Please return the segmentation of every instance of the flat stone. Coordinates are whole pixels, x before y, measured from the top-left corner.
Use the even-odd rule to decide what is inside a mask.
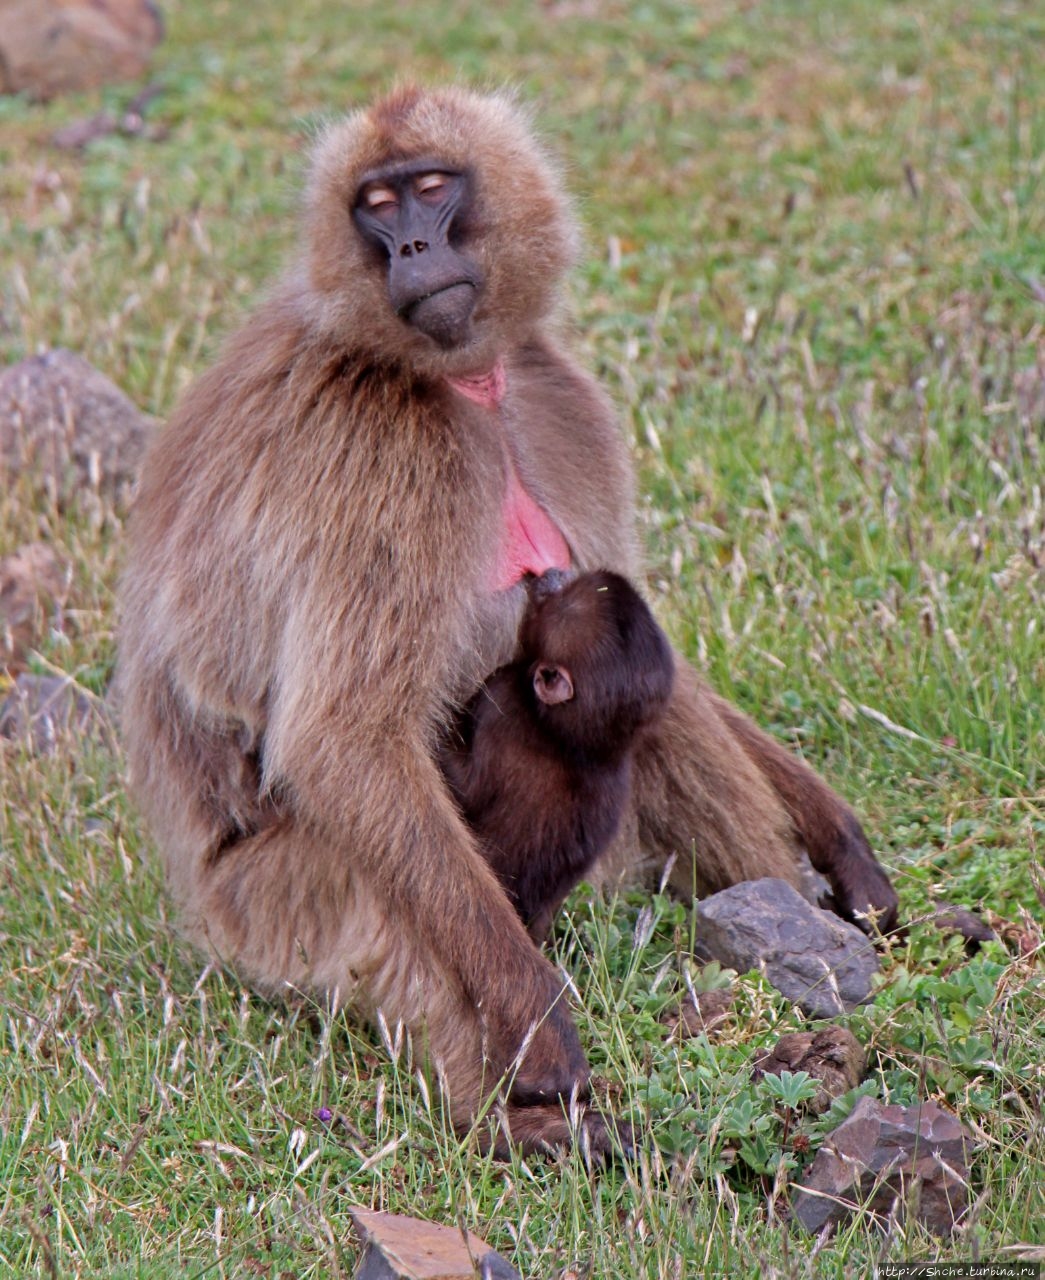
[[[932,1233],[942,1236],[950,1234],[968,1209],[969,1160],[978,1143],[954,1114],[929,1101],[910,1107],[886,1105],[872,1098],[862,1098],[847,1119],[827,1136],[792,1199],[793,1217],[812,1233],[843,1221],[855,1208],[864,1208],[884,1222],[896,1206],[902,1214],[912,1206],[916,1217]]]
[[[88,493],[102,495],[119,507],[128,506],[141,457],[156,421],[140,411],[116,385],[72,351],[55,349],[12,365],[0,372],[0,472],[8,481],[28,472],[38,487],[63,508],[78,495]]]
[[[687,1038],[709,1033],[719,1028],[728,1020],[736,998],[731,988],[717,988],[709,991],[695,993],[695,997],[688,992],[681,995],[677,1006],[667,1008],[661,1016],[661,1021],[674,1031],[678,1030],[681,1036]]]
[[[808,903],[793,887],[783,880],[767,878],[738,884],[696,903],[697,938],[718,962],[741,973],[758,968],[770,983],[811,1016],[829,1018],[850,1011],[870,997],[872,979],[879,967],[877,955],[865,935],[855,926]]]
[[[500,1255],[473,1233],[467,1233],[467,1241],[459,1229],[414,1218],[358,1208],[351,1210],[351,1217],[365,1249],[354,1280],[477,1280],[522,1280],[518,1272]]]

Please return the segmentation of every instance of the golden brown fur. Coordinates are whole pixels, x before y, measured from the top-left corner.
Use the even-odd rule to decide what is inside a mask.
[[[630,464],[609,402],[572,360],[550,320],[575,237],[558,179],[508,98],[406,89],[329,130],[317,145],[308,189],[304,255],[188,393],[149,454],[141,481],[123,597],[120,673],[123,723],[133,790],[158,841],[187,932],[269,991],[299,985],[402,1021],[423,1037],[442,1071],[456,1122],[464,1124],[537,1026],[507,1099],[512,1136],[528,1147],[568,1137],[559,1098],[584,1089],[588,1071],[553,968],[534,945],[454,807],[433,757],[438,728],[487,673],[512,658],[525,589],[489,590],[509,457],[527,490],[563,531],[575,568],[638,573]],[[794,852],[801,839],[830,874],[836,832],[855,820],[823,783],[707,690],[680,662],[677,692],[659,735],[636,767],[636,822],[648,857],[677,856],[675,881],[703,892],[757,874],[795,879]],[[485,274],[470,341],[447,351],[412,329],[388,307],[381,262],[355,232],[349,210],[363,177],[412,155],[471,172],[475,180],[476,250]],[[499,410],[475,405],[445,380],[484,371],[502,359],[508,388]],[[854,906],[887,905],[888,881],[858,859]],[[602,1126],[590,1118],[588,1137],[604,1144]]]

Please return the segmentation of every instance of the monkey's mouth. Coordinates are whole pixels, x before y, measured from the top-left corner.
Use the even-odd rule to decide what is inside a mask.
[[[452,348],[461,344],[467,335],[469,324],[477,301],[477,288],[473,282],[465,280],[455,282],[426,294],[404,308],[400,313],[406,322],[445,348]]]

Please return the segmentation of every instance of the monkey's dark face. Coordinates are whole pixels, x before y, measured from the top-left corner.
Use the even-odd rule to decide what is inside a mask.
[[[349,348],[432,380],[482,377],[493,372],[509,350],[532,339],[535,325],[558,304],[561,277],[575,255],[576,237],[570,207],[555,170],[534,141],[528,121],[506,95],[478,95],[454,88],[430,92],[407,86],[325,130],[313,152],[305,208],[306,251],[292,275],[304,267],[308,323]]]
[[[465,250],[474,203],[469,176],[436,161],[413,161],[366,175],[359,188],[353,207],[354,222],[364,240],[380,252],[386,262],[388,294],[393,310],[404,322],[448,350],[468,341],[472,317],[483,281],[479,267]]]

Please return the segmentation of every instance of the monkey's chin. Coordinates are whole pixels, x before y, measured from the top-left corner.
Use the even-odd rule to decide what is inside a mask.
[[[463,282],[447,287],[421,300],[411,308],[406,318],[410,326],[429,337],[446,351],[462,346],[470,337],[470,324],[477,297],[477,291],[471,283]]]

